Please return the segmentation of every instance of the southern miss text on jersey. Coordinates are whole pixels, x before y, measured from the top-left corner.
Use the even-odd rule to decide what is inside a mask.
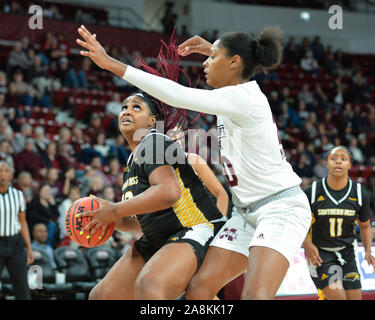
[[[210,221],[222,218],[222,214],[216,206],[202,182],[186,159],[184,151],[179,148],[178,144],[166,136],[152,129],[142,140],[135,151],[129,159],[127,167],[125,168],[122,191],[122,200],[125,201],[147,190],[150,186],[149,177],[153,171],[160,166],[168,164],[172,166],[177,177],[181,190],[181,198],[171,207],[160,211],[137,215],[138,220],[146,237],[157,247],[162,246],[169,237],[183,228],[192,226],[203,223],[210,224]]]
[[[330,188],[327,183],[327,178],[320,179],[304,190],[310,201],[310,205],[313,216],[310,233],[312,243],[321,248],[334,248],[347,246],[352,244],[355,238],[355,228],[359,220],[363,222],[367,221],[370,217],[369,202],[369,198],[366,192],[360,183],[356,183],[350,179],[347,184],[343,189],[337,191]]]

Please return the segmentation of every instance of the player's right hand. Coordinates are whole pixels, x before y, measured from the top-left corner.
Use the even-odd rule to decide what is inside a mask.
[[[81,50],[80,53],[83,57],[84,56],[91,58],[93,62],[101,68],[105,70],[107,66],[110,59],[105,50],[102,46],[96,39],[96,35],[91,34],[86,28],[86,27],[82,25],[78,28],[78,32],[84,40],[76,39],[76,43],[88,50],[87,51]]]
[[[323,261],[322,260],[319,254],[319,250],[318,249],[314,244],[311,243],[307,246],[305,246],[305,254],[307,259],[309,263],[315,267],[320,267]]]
[[[188,39],[178,46],[177,50],[179,55],[184,56],[186,56],[193,53],[197,53],[202,54],[208,56],[210,53],[210,51],[212,44],[208,41],[197,35],[194,36]]]

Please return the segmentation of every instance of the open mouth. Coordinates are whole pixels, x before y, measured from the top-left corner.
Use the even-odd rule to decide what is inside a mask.
[[[132,122],[129,118],[125,118],[125,117],[121,119],[121,123],[126,125],[127,124],[131,124]]]

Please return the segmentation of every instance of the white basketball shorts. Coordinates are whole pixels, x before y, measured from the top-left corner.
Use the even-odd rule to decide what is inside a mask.
[[[261,207],[257,210],[249,214],[245,224],[245,217],[234,207],[231,218],[226,223],[211,242],[210,246],[219,247],[240,253],[248,257],[250,247],[255,246],[267,247],[275,250],[280,253],[291,263],[301,246],[308,232],[311,222],[311,209],[306,195],[302,192],[296,196],[285,198],[273,201]]]

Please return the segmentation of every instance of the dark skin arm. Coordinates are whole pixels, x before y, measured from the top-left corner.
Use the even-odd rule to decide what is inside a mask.
[[[21,229],[20,233],[25,243],[27,250],[27,264],[29,264],[33,263],[34,259],[34,257],[31,245],[30,235],[28,226],[26,220],[26,214],[25,212],[21,212],[18,214],[18,218],[21,228]]]
[[[118,221],[118,219],[125,217],[129,217],[133,215],[139,215],[162,210],[171,207],[180,198],[181,192],[176,176],[172,167],[168,165],[163,165],[154,170],[149,177],[150,187],[142,193],[124,202],[115,203],[115,204],[99,198],[94,198],[98,202],[100,207],[96,210],[79,214],[80,217],[88,216],[92,216],[93,220],[81,231],[84,232],[91,229],[89,234],[90,236],[96,232],[100,227],[102,231],[101,237],[106,231],[108,224]]]
[[[371,255],[372,239],[372,232],[371,227],[370,220],[366,220],[368,221],[362,222],[360,220],[360,231],[361,237],[365,250],[365,260],[369,263],[367,264],[372,265],[373,269],[373,273],[375,273],[375,257]]]

